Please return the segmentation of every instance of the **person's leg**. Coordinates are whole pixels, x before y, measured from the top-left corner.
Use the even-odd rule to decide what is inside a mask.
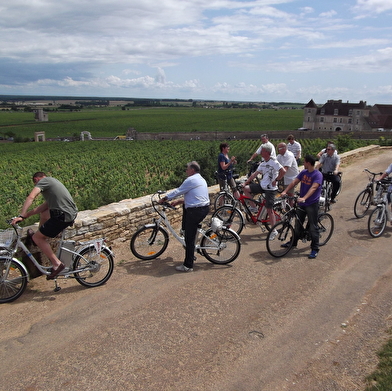
[[[309,227],[309,231],[311,239],[311,249],[318,252],[319,250],[319,241],[318,220],[318,213],[319,207],[318,202],[315,203],[306,207],[306,212],[308,217]]]
[[[185,242],[186,246],[185,255],[184,265],[188,268],[193,268],[194,256],[195,244],[195,240],[197,232],[198,226],[204,219],[207,215],[210,207],[204,207],[202,208],[191,208],[186,210],[185,229]]]
[[[332,183],[332,188],[331,201],[334,201],[337,193],[339,189],[340,181],[340,179],[338,175],[331,175],[330,180]]]

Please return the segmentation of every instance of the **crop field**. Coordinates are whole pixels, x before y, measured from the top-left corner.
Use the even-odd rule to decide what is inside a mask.
[[[168,190],[177,187],[185,177],[185,166],[188,161],[197,160],[202,167],[202,174],[210,185],[215,184],[214,172],[217,168],[217,159],[220,141],[173,141],[169,140],[159,141],[91,141],[62,142],[20,143],[0,144],[1,159],[0,166],[3,174],[0,178],[1,193],[0,214],[0,227],[4,228],[4,220],[18,214],[27,195],[33,187],[32,176],[36,171],[43,171],[63,182],[73,195],[79,210],[95,209],[100,206],[130,198],[135,198],[152,193],[159,189]],[[260,144],[260,140],[232,140],[230,154],[236,156],[238,161],[237,172],[243,176],[248,171],[247,161]],[[326,141],[319,139],[313,140],[299,140],[303,145],[304,154],[309,153],[316,154],[324,145]],[[338,146],[340,152],[354,147],[343,147]],[[29,219],[29,224],[39,219],[35,216]],[[270,140],[276,145],[281,140]]]
[[[102,109],[75,111],[48,111],[49,122],[36,122],[32,112],[18,112],[0,111],[0,133],[13,132],[16,138],[33,138],[36,131],[45,131],[46,138],[69,138],[84,131],[90,132],[93,138],[110,137],[120,135],[125,135],[128,128],[135,128],[137,132],[151,132],[155,133],[174,132],[206,132],[225,131],[229,132],[250,131],[266,132],[276,130],[288,131],[302,126],[303,110],[291,110],[223,109],[186,108],[152,108],[123,110],[119,109]]]

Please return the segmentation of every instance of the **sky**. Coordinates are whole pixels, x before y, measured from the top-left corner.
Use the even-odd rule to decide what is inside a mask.
[[[45,95],[207,100],[308,103],[312,98],[318,105],[332,98],[355,103],[362,100],[370,104],[392,104],[392,0],[113,0],[0,0],[0,95]]]

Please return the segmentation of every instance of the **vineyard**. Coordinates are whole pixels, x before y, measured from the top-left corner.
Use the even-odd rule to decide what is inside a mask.
[[[5,219],[18,214],[27,195],[33,187],[32,176],[35,171],[43,171],[63,182],[73,195],[79,210],[95,209],[100,206],[130,198],[135,198],[152,193],[158,189],[166,190],[177,187],[185,177],[185,164],[194,159],[200,163],[203,175],[211,186],[215,184],[214,173],[217,168],[217,159],[220,141],[167,141],[135,141],[122,142],[104,141],[25,143],[0,144],[0,150],[3,156],[0,164],[3,174],[0,180],[2,190],[0,211],[2,216],[0,227],[4,228]],[[232,140],[230,154],[236,156],[238,161],[237,172],[243,176],[247,171],[247,161],[260,144],[260,140]],[[300,140],[303,146],[304,154],[309,153],[315,154],[324,146],[325,141],[320,139],[312,140]],[[337,139],[338,151],[342,152],[362,145],[366,145],[366,141],[349,140],[346,136]],[[37,216],[29,218],[29,224],[37,220]],[[280,140],[270,140],[276,145]]]
[[[303,110],[286,110],[226,109],[180,108],[156,108],[124,110],[118,109],[105,109],[74,111],[48,111],[49,122],[36,122],[32,112],[18,112],[0,111],[0,133],[12,132],[16,139],[23,140],[33,138],[36,131],[44,131],[47,138],[70,138],[84,131],[90,132],[93,138],[112,137],[119,135],[125,135],[128,128],[133,127],[138,132],[164,133],[169,132],[214,132],[219,131],[234,132],[249,131],[266,132],[274,130],[280,130],[295,129],[302,126]]]

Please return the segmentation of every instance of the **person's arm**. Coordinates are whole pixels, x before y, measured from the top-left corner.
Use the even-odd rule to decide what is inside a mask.
[[[320,185],[319,183],[314,182],[308,191],[303,197],[299,198],[298,197],[298,202],[302,203],[306,201],[317,189]]]
[[[277,178],[273,181],[273,186],[277,182],[283,178],[286,172],[286,169],[283,167],[282,166],[279,170]]]
[[[295,178],[287,187],[281,194],[281,196],[285,196],[287,193],[288,192],[297,185],[300,181],[298,178]]]
[[[229,161],[230,162],[226,163],[223,161],[220,162],[220,167],[223,169],[221,170],[226,170],[233,164],[235,164],[235,158],[236,157],[232,156]]]
[[[258,155],[256,151],[247,162],[248,162],[248,163],[252,161],[258,156]]]
[[[48,209],[47,203],[45,202],[39,206],[29,211],[29,209],[32,204],[37,196],[41,193],[41,189],[37,187],[34,187],[33,189],[28,196],[27,196],[22,208],[19,216],[13,219],[12,224],[15,224],[35,214],[38,214]]]

